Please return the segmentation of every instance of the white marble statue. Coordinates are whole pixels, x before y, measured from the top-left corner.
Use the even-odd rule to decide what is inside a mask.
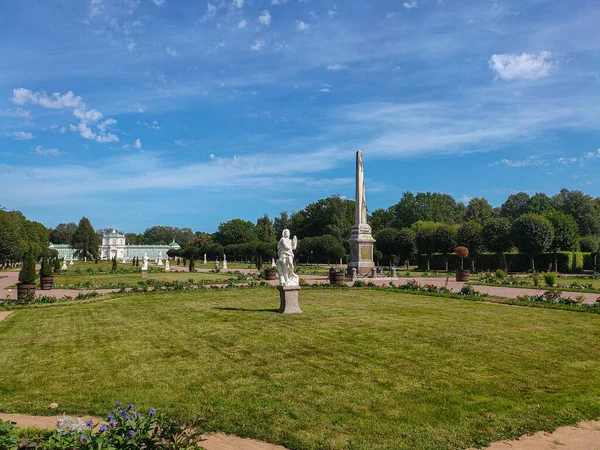
[[[223,258],[223,267],[221,267],[225,270],[227,270],[228,269],[227,264],[226,256],[224,253]]]
[[[207,264],[207,260],[206,253],[204,255],[204,259],[203,264]]]
[[[273,257],[271,263],[271,268],[276,268],[276,265],[275,260]]]
[[[70,261],[69,265],[74,265],[73,257],[72,255]]]
[[[162,252],[159,252],[157,259],[157,264],[158,266],[162,266],[163,265],[162,258]]]
[[[289,286],[299,286],[299,278],[294,272],[294,255],[293,251],[297,249],[297,239],[295,235],[292,240],[290,237],[290,233],[288,229],[283,229],[282,237],[278,243],[277,248],[278,256],[277,267],[280,285],[284,287]]]
[[[62,271],[66,271],[68,270],[66,260],[67,259],[63,259],[63,263],[61,269]]]
[[[144,253],[143,259],[142,266],[141,270],[143,271],[147,271],[148,269],[148,260],[149,262],[148,254],[146,253]]]
[[[168,256],[165,261],[165,271],[168,272],[170,271],[170,262]]]

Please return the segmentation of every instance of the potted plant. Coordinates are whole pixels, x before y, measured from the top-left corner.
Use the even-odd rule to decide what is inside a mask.
[[[53,285],[53,272],[52,267],[46,256],[43,256],[40,271],[39,273],[40,277],[40,284],[42,290],[51,290]]]
[[[30,251],[25,254],[23,264],[19,276],[19,281],[17,284],[17,297],[19,301],[24,302],[29,293],[35,295],[36,283],[36,275],[35,262],[33,253]]]
[[[269,267],[264,270],[265,278],[265,280],[277,280],[278,278],[278,273],[277,269],[274,265],[273,267]]]
[[[53,261],[53,263],[54,275],[56,276],[60,275],[61,271],[61,260],[57,257],[55,257]]]
[[[466,247],[462,246],[458,246],[455,250],[456,255],[460,258],[461,262],[460,267],[461,268],[456,270],[456,281],[469,281],[469,274],[470,274],[469,270],[464,270],[464,259],[469,255],[469,251]]]

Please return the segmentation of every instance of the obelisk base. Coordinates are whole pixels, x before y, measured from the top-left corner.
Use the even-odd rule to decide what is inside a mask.
[[[362,229],[355,227],[349,240],[350,254],[350,260],[348,264],[348,270],[350,271],[355,267],[358,275],[368,275],[375,265],[373,259],[373,252],[375,240],[371,235],[371,231],[369,226],[364,224]]]
[[[297,314],[302,312],[299,306],[298,301],[300,286],[276,286],[280,293],[280,307],[278,312],[284,314]]]
[[[143,278],[147,278],[147,272],[148,274],[147,270],[142,270],[141,273],[141,277]]]

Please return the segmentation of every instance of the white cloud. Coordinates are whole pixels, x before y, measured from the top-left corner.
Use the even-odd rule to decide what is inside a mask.
[[[507,80],[523,79],[528,80],[535,80],[547,76],[553,68],[554,64],[551,60],[551,52],[543,51],[538,54],[524,53],[520,55],[514,54],[495,54],[490,58],[489,63],[490,68],[495,72],[497,77]]]
[[[330,92],[330,88],[329,87],[325,87],[320,89],[319,88],[319,92],[328,93]]]
[[[39,145],[35,148],[35,152],[40,155],[47,157],[50,156],[56,157],[61,155],[64,154],[57,149],[45,149],[40,145]]]
[[[29,140],[34,138],[35,137],[32,133],[28,132],[19,131],[17,132],[13,132],[9,135],[11,136],[16,140]]]
[[[134,147],[137,149],[141,149],[142,148],[142,144],[140,139],[138,139],[140,138],[136,139],[134,143]]]
[[[49,130],[61,133],[62,134],[64,134],[66,131],[66,127],[62,126],[62,128],[55,124],[53,124],[49,126]]]
[[[408,1],[407,1],[402,4],[405,8],[410,9],[415,8],[419,5],[418,4],[416,0],[410,0]]]
[[[96,126],[102,131],[100,132],[105,132],[108,127],[116,124],[118,122],[114,119],[107,119]]]
[[[179,52],[175,49],[169,46],[167,46],[165,50],[168,55],[175,57],[179,55]]]
[[[233,4],[239,9],[243,8],[245,1],[246,0],[233,0]]]
[[[271,3],[273,5],[281,5],[287,3],[288,0],[272,0]]]
[[[254,43],[251,47],[251,50],[257,51],[261,49],[264,46],[265,42],[263,39],[255,39]]]
[[[331,64],[327,66],[327,70],[332,71],[336,71],[349,70],[349,68],[347,65],[341,64]]]
[[[166,0],[150,0],[157,6],[164,6],[166,4]]]
[[[146,106],[140,103],[136,103],[132,105],[132,109],[133,109],[139,113],[144,113],[147,108]]]
[[[103,4],[103,0],[91,0],[90,3],[90,17],[93,17],[98,15],[102,13],[104,8]]]
[[[238,29],[245,29],[247,26],[247,21],[244,19],[242,19],[238,24]]]
[[[178,139],[174,141],[177,146],[181,147],[185,147],[189,144],[183,139]]]
[[[81,97],[74,95],[72,91],[68,91],[66,94],[62,95],[59,93],[53,93],[52,96],[48,96],[45,92],[39,93],[23,88],[15,88],[13,92],[12,102],[19,105],[32,104],[38,105],[47,108],[55,109],[72,108],[76,108],[84,106],[84,104]]]
[[[103,114],[98,111],[94,109],[86,110],[84,105],[83,107],[77,108],[73,111],[73,115],[83,121],[95,122],[99,120],[103,117]]]
[[[266,26],[269,26],[271,22],[271,16],[268,10],[264,10],[258,18],[258,21],[262,24]]]
[[[296,29],[299,31],[305,31],[309,29],[310,25],[304,22],[305,21],[297,20],[296,23]]]

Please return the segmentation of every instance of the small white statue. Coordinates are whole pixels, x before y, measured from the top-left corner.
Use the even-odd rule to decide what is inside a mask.
[[[165,263],[165,271],[168,272],[170,271],[170,262],[168,257],[167,256]]]
[[[224,253],[223,258],[223,269],[226,270],[228,269],[227,264],[226,256]]]
[[[272,257],[271,268],[276,268],[276,265],[274,257],[273,259]]]
[[[219,263],[218,258],[215,262],[214,266],[214,270],[217,271],[219,270]]]
[[[157,264],[158,266],[162,266],[163,265],[162,258],[162,252],[159,252],[157,259]]]
[[[67,267],[66,259],[63,259],[63,263],[61,269],[62,271],[66,271],[68,270]]]
[[[141,270],[143,271],[147,271],[148,269],[148,260],[149,262],[148,254],[146,253],[144,253],[143,259],[142,266]]]
[[[72,254],[71,257],[69,265],[73,265],[74,263]]]
[[[206,253],[204,255],[204,259],[203,264],[207,264],[207,260]]]
[[[277,267],[280,285],[284,287],[289,286],[299,286],[299,278],[294,272],[294,255],[293,251],[297,249],[297,239],[295,235],[292,240],[290,237],[290,233],[288,229],[283,229],[282,236],[277,246],[278,256]]]

